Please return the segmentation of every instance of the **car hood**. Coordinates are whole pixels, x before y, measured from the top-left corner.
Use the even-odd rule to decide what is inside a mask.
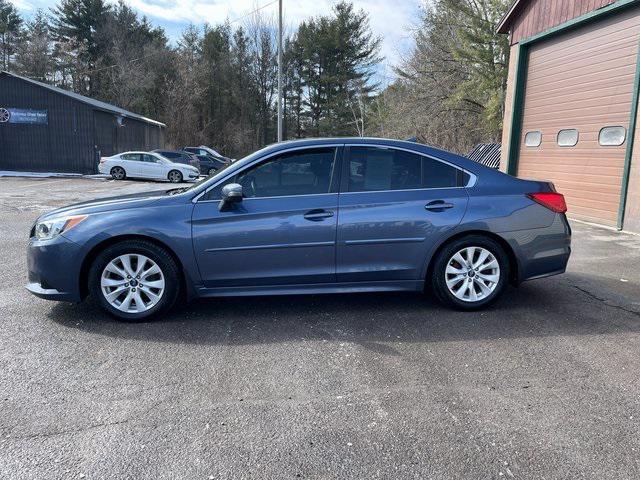
[[[166,189],[157,191],[143,192],[125,195],[97,199],[67,206],[48,212],[40,217],[39,220],[47,219],[64,215],[73,215],[88,214],[144,207],[149,206],[163,200],[168,201],[174,197],[169,196]]]
[[[180,168],[196,172],[197,173],[199,172],[197,168],[192,165],[180,163],[172,162],[169,166],[171,168],[176,168],[180,169]]]

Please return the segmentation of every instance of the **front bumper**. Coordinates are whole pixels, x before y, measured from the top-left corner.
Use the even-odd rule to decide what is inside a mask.
[[[30,240],[27,250],[28,282],[26,286],[27,290],[38,297],[50,300],[76,302],[81,301],[81,294],[79,286],[79,279],[81,260],[80,246],[61,235],[52,240],[46,241]]]

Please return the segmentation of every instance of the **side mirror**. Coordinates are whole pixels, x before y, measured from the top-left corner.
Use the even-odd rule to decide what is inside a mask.
[[[221,195],[222,199],[219,205],[219,212],[224,210],[233,204],[237,203],[242,202],[243,196],[243,189],[241,185],[236,183],[232,183],[224,186],[221,191]]]

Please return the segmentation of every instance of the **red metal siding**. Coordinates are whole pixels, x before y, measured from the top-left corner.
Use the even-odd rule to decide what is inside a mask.
[[[516,14],[511,27],[511,33],[510,42],[514,44],[533,35],[540,33],[574,18],[578,17],[589,12],[614,3],[615,0],[532,0],[525,3],[520,12]]]
[[[575,218],[612,226],[616,226],[627,143],[617,146],[600,146],[598,139],[600,128],[607,126],[629,126],[640,32],[640,5],[621,13],[536,44],[530,48],[522,120],[522,136],[517,173],[519,177],[551,180],[566,198],[570,214]],[[557,135],[561,129],[577,129],[580,135],[577,144],[572,147],[557,146]],[[526,132],[537,131],[543,133],[540,147],[528,147],[523,143]],[[635,217],[640,218],[640,207],[636,211],[631,207],[627,209],[630,226]],[[634,134],[629,132],[627,141]],[[632,182],[632,190],[637,189]]]

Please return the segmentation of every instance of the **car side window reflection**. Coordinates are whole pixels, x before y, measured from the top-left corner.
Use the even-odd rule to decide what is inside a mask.
[[[399,190],[405,190],[429,188],[450,188],[460,186],[464,180],[462,171],[443,162],[406,151],[388,148],[372,147],[353,147],[350,151],[348,192],[355,192]]]
[[[287,153],[268,160],[244,171],[211,190],[206,197],[207,200],[216,200],[221,198],[221,191],[223,186],[230,183],[238,183],[243,186],[243,197],[248,198],[258,198],[320,194],[329,193],[335,161],[336,148],[317,148]]]

